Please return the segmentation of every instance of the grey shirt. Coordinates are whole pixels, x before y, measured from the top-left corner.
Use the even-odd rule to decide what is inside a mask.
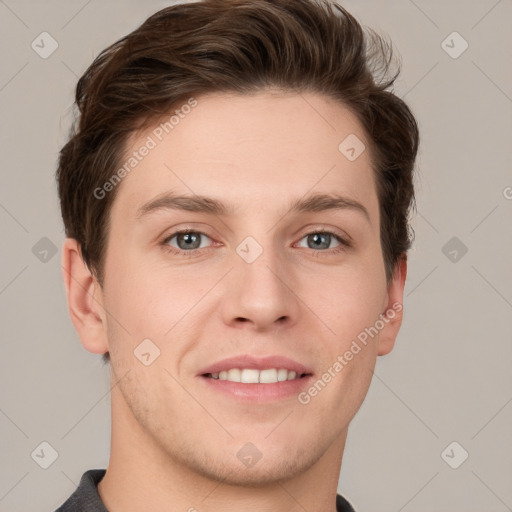
[[[64,504],[59,507],[55,512],[108,512],[100,498],[97,488],[97,486],[103,477],[106,471],[105,469],[92,469],[85,472],[82,476],[79,485],[75,491]],[[355,512],[352,507],[339,493],[336,498],[336,502],[337,512]]]

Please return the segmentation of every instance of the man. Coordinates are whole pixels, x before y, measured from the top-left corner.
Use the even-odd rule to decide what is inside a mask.
[[[376,77],[371,69],[389,69],[391,50],[373,31],[364,32],[354,18],[338,5],[308,0],[209,0],[175,5],[157,12],[136,30],[104,51],[79,80],[76,99],[81,114],[69,141],[62,150],[57,175],[67,239],[63,248],[63,272],[70,314],[84,348],[110,361],[112,417],[111,451],[108,469],[86,471],[77,490],[58,511],[142,511],[185,510],[352,511],[352,505],[336,492],[348,426],[366,396],[377,356],[390,353],[401,324],[407,250],[410,246],[408,214],[414,199],[413,170],[419,139],[416,121],[404,102],[386,90],[395,78]]]

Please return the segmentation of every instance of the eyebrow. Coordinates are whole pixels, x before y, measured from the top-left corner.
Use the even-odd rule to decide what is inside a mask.
[[[188,195],[177,195],[171,192],[167,192],[142,205],[137,211],[136,218],[138,220],[147,215],[156,211],[165,210],[182,210],[194,212],[201,212],[214,215],[223,215],[232,216],[236,213],[233,205],[227,205],[217,199],[199,195],[190,196]],[[364,205],[353,199],[334,194],[323,194],[314,194],[306,197],[293,200],[288,207],[287,212],[292,213],[319,212],[331,210],[351,210],[361,213],[371,223],[368,211]]]

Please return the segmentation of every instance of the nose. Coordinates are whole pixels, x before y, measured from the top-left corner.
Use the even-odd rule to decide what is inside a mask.
[[[252,329],[259,332],[273,329],[277,327],[290,326],[297,322],[300,309],[300,301],[298,297],[297,282],[292,267],[284,262],[284,257],[269,247],[264,247],[263,251],[252,263],[250,258],[244,259],[242,252],[233,254],[232,263],[234,268],[228,275],[226,279],[222,304],[222,313],[224,322],[232,327]]]

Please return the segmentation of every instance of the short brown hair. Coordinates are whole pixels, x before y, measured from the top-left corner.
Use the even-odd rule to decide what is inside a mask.
[[[395,264],[405,256],[412,242],[408,216],[414,204],[413,169],[419,142],[417,123],[408,106],[388,89],[394,82],[400,71],[388,77],[393,59],[392,45],[371,29],[363,28],[343,7],[327,0],[204,0],[173,5],[156,12],[138,28],[103,51],[88,68],[77,84],[76,101],[79,111],[68,142],[61,150],[57,176],[62,215],[67,236],[76,239],[80,245],[82,258],[101,285],[110,212],[118,186],[99,200],[93,192],[109,179],[121,163],[129,135],[146,126],[188,99],[212,92],[254,93],[267,88],[277,88],[288,91],[321,93],[342,103],[356,114],[368,137],[377,186],[381,223],[381,242],[387,281],[391,280]]]

